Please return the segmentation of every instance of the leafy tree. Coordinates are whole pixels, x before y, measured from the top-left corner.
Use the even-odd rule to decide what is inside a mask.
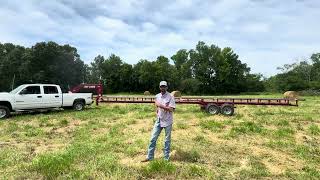
[[[76,48],[66,45],[61,46],[53,42],[42,42],[36,44],[30,48],[25,48],[21,46],[16,46],[12,44],[8,44],[0,45],[0,74],[2,78],[0,80],[0,91],[9,91],[14,78],[14,86],[26,83],[51,83],[60,84],[65,91],[70,87],[85,81],[86,79],[86,69],[87,67],[80,58],[79,54],[77,52]]]
[[[120,73],[123,63],[119,56],[117,56],[113,54],[111,54],[103,63],[101,69],[102,67],[102,76],[107,85],[107,92],[118,92],[120,89]]]
[[[314,53],[316,54],[312,54],[312,56],[310,58],[312,62],[311,75],[313,81],[315,81],[320,82],[320,53]]]
[[[201,93],[213,94],[214,93],[235,93],[247,90],[242,82],[245,80],[245,76],[249,73],[250,69],[238,59],[238,55],[233,52],[231,48],[225,48],[221,50],[218,46],[213,45],[209,46],[203,42],[199,42],[195,50],[190,50],[190,59],[192,63],[192,71],[194,75],[194,78],[198,79],[201,83],[200,88]]]
[[[93,62],[88,65],[81,60],[76,48],[69,45],[60,45],[54,42],[40,42],[29,48],[18,46],[8,43],[0,45],[0,90],[10,91],[13,80],[15,86],[25,83],[53,83],[61,85],[67,91],[70,87],[84,82],[89,83],[97,83],[101,80],[105,85],[105,89],[107,93],[114,92],[142,92],[146,90],[156,93],[159,91],[158,84],[161,80],[165,80],[169,82],[170,90],[180,90],[184,93],[191,94],[219,94],[234,93],[250,91],[262,91],[266,88],[278,91],[288,90],[297,90],[311,88],[315,89],[320,87],[320,54],[313,54],[310,58],[311,64],[306,60],[299,63],[285,65],[281,68],[283,72],[264,81],[261,74],[250,74],[250,68],[239,60],[239,56],[229,47],[223,49],[215,45],[208,45],[200,41],[195,48],[190,50],[182,49],[176,52],[171,58],[172,64],[168,58],[164,56],[159,56],[155,61],[145,60],[141,60],[136,64],[131,65],[126,63],[118,56],[111,54],[107,59],[100,55],[94,58]]]
[[[89,82],[94,83],[99,83],[101,79],[99,78],[102,78],[102,65],[105,61],[105,60],[104,56],[98,55],[98,56],[94,58],[93,62],[91,62],[89,68],[88,66],[89,76]]]
[[[198,80],[193,78],[190,78],[182,80],[181,84],[180,85],[180,89],[183,93],[191,95],[198,94],[200,85],[202,83]]]
[[[266,86],[268,90],[273,91],[279,91],[281,92],[290,90],[297,91],[311,89],[316,89],[316,90],[320,89],[320,56],[319,52],[318,54],[313,54],[310,58],[310,60],[303,60],[297,63],[289,64],[285,64],[283,67],[277,68],[283,71],[281,73],[269,78],[266,82]],[[312,64],[309,64],[311,60]]]
[[[246,87],[248,93],[249,92],[260,92],[265,91],[265,85],[263,79],[263,75],[261,74],[250,74],[246,75],[244,83]]]
[[[191,78],[192,76],[192,71],[191,69],[192,63],[189,58],[189,53],[187,50],[183,49],[181,50],[180,50],[174,55],[171,58],[173,61],[175,65],[176,71],[177,69],[177,74],[179,78],[180,81],[184,79]]]

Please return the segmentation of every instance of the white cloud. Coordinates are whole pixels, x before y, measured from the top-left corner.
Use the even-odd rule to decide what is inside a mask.
[[[100,16],[99,16],[95,18],[94,21],[96,24],[98,26],[106,30],[114,31],[114,30],[118,31],[119,30],[125,30],[129,28],[129,25],[123,22],[122,20],[116,19]]]
[[[276,67],[292,62],[298,58],[308,56],[312,53],[319,51],[320,43],[320,26],[316,19],[320,16],[320,2],[316,0],[302,1],[290,0],[286,1],[226,0],[213,1],[193,0],[177,0],[173,1],[165,0],[161,2],[142,0],[138,1],[132,0],[94,0],[90,1],[82,0],[66,0],[44,1],[32,0],[28,1],[8,0],[0,0],[0,43],[10,42],[31,47],[35,42],[52,40],[60,43],[72,44],[77,48],[81,56],[86,62],[90,62],[98,53],[108,57],[113,52],[127,62],[133,64],[142,59],[154,60],[159,55],[170,57],[179,49],[193,49],[198,41],[204,41],[208,44],[215,44],[221,47],[230,46],[239,55],[241,60],[249,65],[254,73],[261,72],[268,76],[277,73]]]
[[[156,25],[152,23],[148,22],[144,22],[146,23],[142,23],[142,25],[143,31],[148,32],[154,32],[158,29]]]
[[[265,33],[269,32],[270,28],[268,24],[262,23],[251,23],[253,24],[248,24],[243,27],[243,31],[247,33]]]

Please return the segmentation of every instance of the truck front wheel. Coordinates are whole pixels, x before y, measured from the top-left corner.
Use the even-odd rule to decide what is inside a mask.
[[[73,109],[77,111],[82,111],[83,110],[85,106],[83,102],[79,100],[75,101],[73,105]]]
[[[4,106],[1,106],[0,104],[0,119],[2,119],[6,118],[10,116],[10,111],[8,107]]]

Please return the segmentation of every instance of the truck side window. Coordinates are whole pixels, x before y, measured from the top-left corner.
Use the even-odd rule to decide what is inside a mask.
[[[58,94],[58,90],[56,86],[44,86],[44,94]]]
[[[29,86],[27,87],[20,92],[20,94],[41,94],[40,91],[40,86]]]

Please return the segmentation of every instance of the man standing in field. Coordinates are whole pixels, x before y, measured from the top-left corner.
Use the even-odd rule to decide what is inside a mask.
[[[148,150],[147,158],[141,162],[146,162],[150,161],[154,159],[154,153],[156,146],[157,140],[163,128],[165,131],[165,137],[164,158],[165,160],[169,160],[170,149],[171,139],[171,133],[173,121],[173,112],[175,109],[175,100],[173,96],[168,92],[167,91],[168,87],[166,81],[161,81],[159,85],[160,89],[160,93],[156,95],[155,105],[157,106],[157,118],[153,128],[152,134]]]

